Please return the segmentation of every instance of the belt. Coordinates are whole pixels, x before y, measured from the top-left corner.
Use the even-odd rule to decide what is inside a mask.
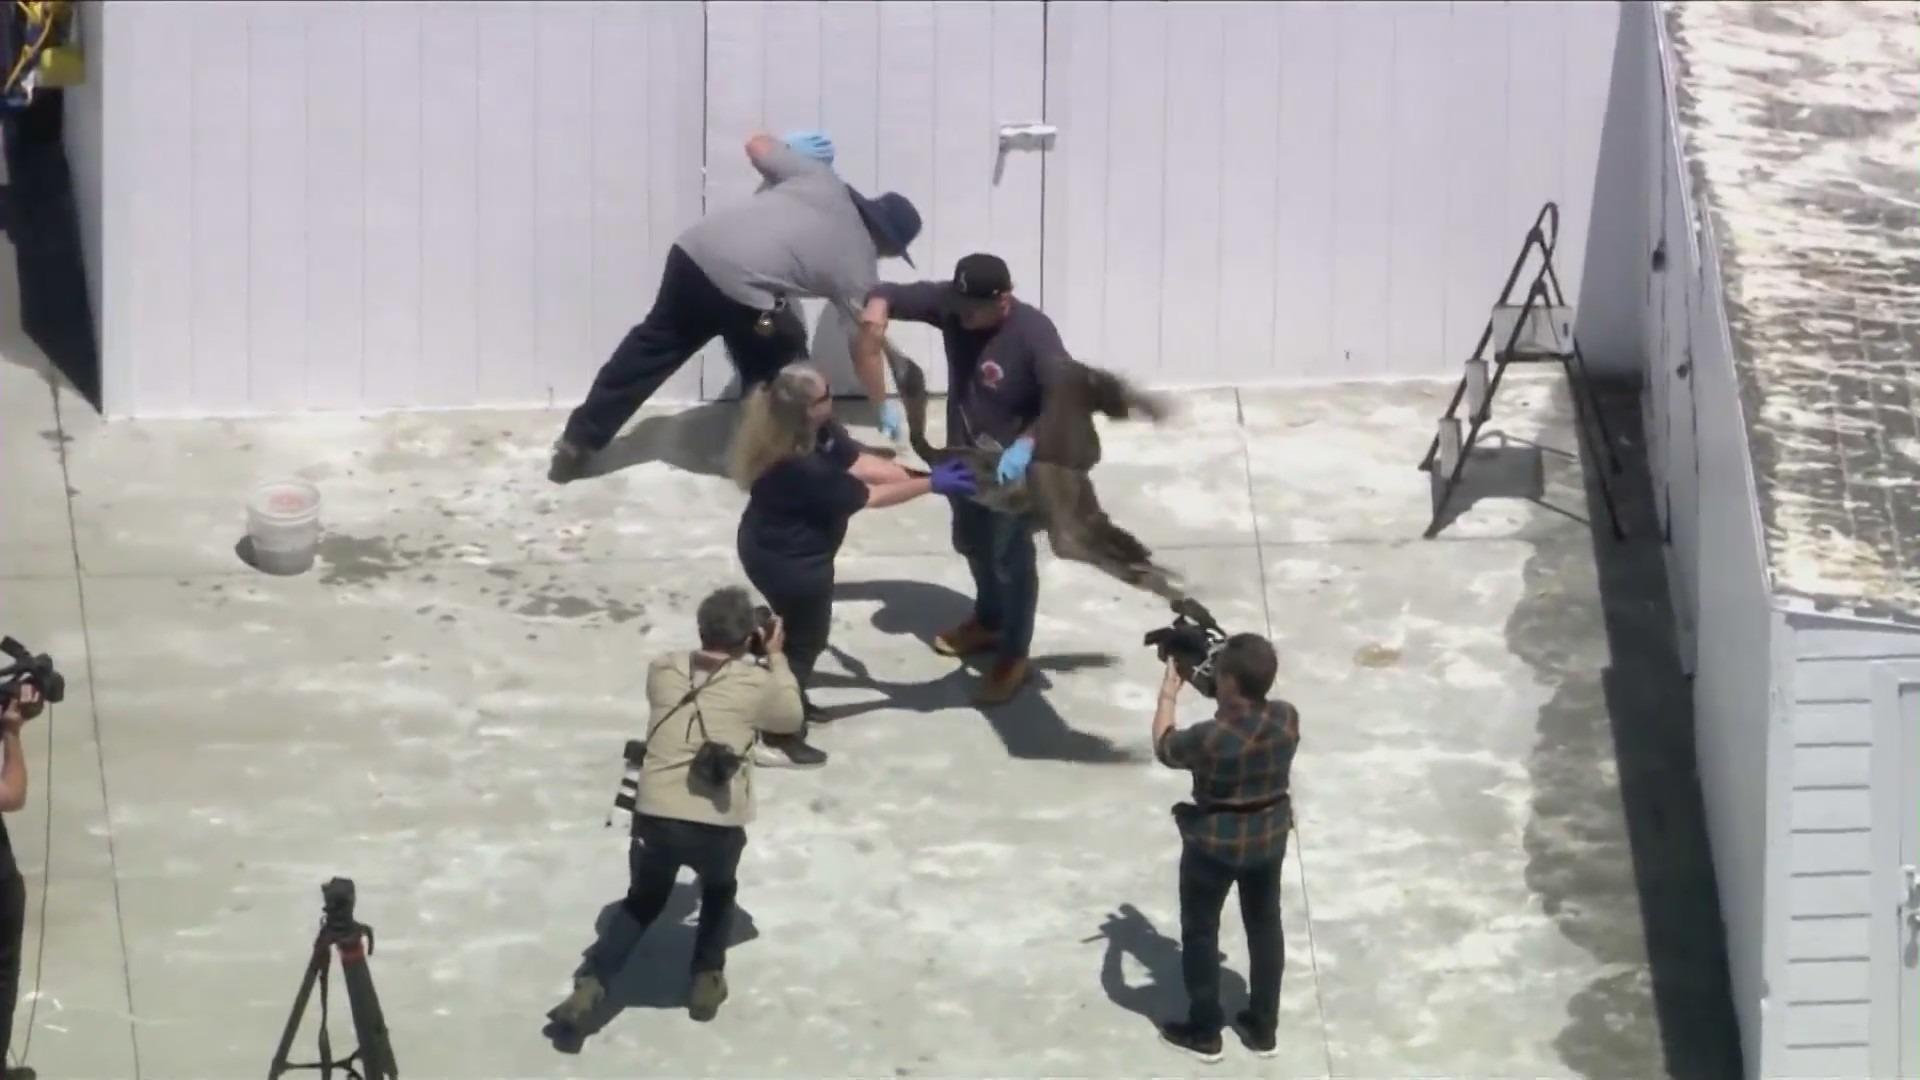
[[[1284,791],[1279,794],[1255,800],[1232,802],[1214,802],[1203,805],[1199,808],[1203,814],[1228,813],[1254,813],[1273,808],[1289,801],[1290,793]]]

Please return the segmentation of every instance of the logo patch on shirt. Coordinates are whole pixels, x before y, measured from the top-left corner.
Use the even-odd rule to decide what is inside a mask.
[[[982,384],[989,389],[996,389],[1004,382],[1005,371],[997,362],[990,359],[984,359],[979,368],[979,374]]]

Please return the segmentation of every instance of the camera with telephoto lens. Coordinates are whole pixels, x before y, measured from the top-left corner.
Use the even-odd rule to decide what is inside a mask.
[[[23,686],[31,686],[38,691],[43,703],[58,704],[64,699],[64,678],[55,668],[53,660],[46,654],[33,654],[13,637],[0,638],[0,652],[13,662],[0,670],[0,704],[12,703]],[[39,709],[38,704],[23,714],[28,720],[38,715]]]
[[[760,605],[753,609],[755,628],[748,642],[749,652],[756,658],[763,659],[767,657],[767,640],[771,636],[774,625],[774,614],[768,606]]]
[[[630,739],[625,744],[623,752],[623,771],[614,801],[615,809],[632,816],[636,811],[639,781],[647,750],[644,740]]]
[[[1229,637],[1205,608],[1192,599],[1183,599],[1171,605],[1175,618],[1173,623],[1146,633],[1143,644],[1155,648],[1161,661],[1171,660],[1181,678],[1206,698],[1214,698],[1217,688],[1213,664]]]

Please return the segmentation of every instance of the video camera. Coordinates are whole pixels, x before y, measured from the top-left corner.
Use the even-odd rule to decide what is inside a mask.
[[[1203,696],[1213,699],[1218,688],[1213,668],[1215,659],[1229,636],[1202,605],[1188,597],[1171,604],[1176,619],[1167,626],[1147,632],[1142,643],[1155,648],[1161,661],[1172,660],[1181,678]]]
[[[0,651],[13,662],[0,670],[0,704],[10,703],[18,694],[20,686],[31,686],[38,690],[44,703],[59,704],[64,698],[64,678],[55,668],[53,660],[46,654],[33,654],[13,637],[0,638]],[[33,715],[37,715],[38,707],[33,710]]]
[[[772,632],[774,624],[774,613],[767,605],[758,605],[753,610],[755,629],[748,643],[749,653],[756,658],[764,660],[767,656],[766,641]]]

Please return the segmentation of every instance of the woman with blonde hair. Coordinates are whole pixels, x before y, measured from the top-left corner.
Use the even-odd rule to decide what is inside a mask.
[[[826,378],[811,365],[791,365],[748,395],[732,451],[731,476],[750,497],[737,532],[738,553],[748,578],[783,622],[789,663],[804,691],[818,657],[826,648],[831,624],[835,560],[853,514],[865,509],[895,506],[926,494],[970,495],[976,483],[965,466],[957,461],[926,476],[915,476],[898,464],[865,451],[832,417],[832,397]],[[762,742],[787,759],[762,762],[770,765],[819,766],[827,756],[805,742],[805,727],[797,736],[763,737]],[[808,702],[806,708],[809,725],[828,719]]]

